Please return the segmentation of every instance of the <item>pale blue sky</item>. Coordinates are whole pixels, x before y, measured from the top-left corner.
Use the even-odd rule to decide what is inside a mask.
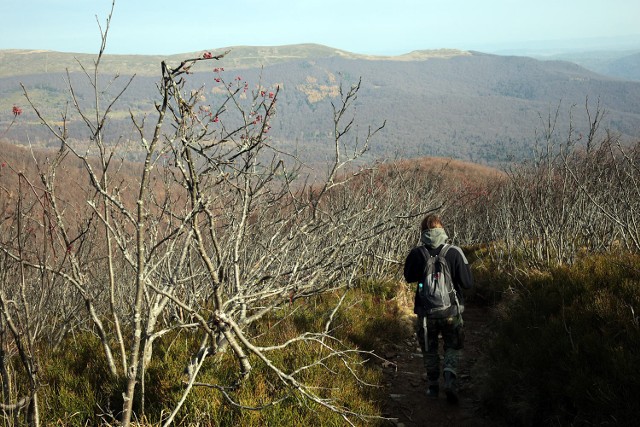
[[[353,52],[367,54],[399,54],[420,49],[449,48],[491,50],[553,46],[558,41],[610,37],[614,48],[619,36],[635,36],[636,48],[640,48],[640,0],[386,0],[176,0],[117,0],[114,13],[107,52],[114,54],[171,54],[242,45],[264,46],[303,43],[317,43]],[[0,49],[43,49],[70,52],[94,53],[100,45],[96,14],[103,23],[111,4],[111,0],[0,0]]]

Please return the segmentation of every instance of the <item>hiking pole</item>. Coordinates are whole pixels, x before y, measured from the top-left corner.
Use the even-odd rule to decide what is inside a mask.
[[[428,341],[427,337],[428,337],[427,321],[427,317],[425,315],[422,319],[423,321],[424,341],[425,354],[429,350]]]

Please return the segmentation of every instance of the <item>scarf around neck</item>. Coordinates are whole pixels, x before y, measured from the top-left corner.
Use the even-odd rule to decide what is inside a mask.
[[[430,248],[436,248],[445,243],[448,237],[443,228],[435,228],[433,229],[429,229],[424,231],[421,235],[421,242],[425,245]]]

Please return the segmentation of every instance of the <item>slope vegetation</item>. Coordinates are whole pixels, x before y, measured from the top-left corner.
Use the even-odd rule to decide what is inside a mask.
[[[640,83],[605,77],[568,62],[536,60],[524,57],[491,55],[451,50],[419,51],[395,57],[367,57],[317,45],[298,45],[267,48],[235,47],[220,61],[218,71],[193,67],[193,89],[203,88],[202,106],[216,110],[228,83],[241,79],[250,91],[280,89],[277,120],[273,124],[272,139],[279,148],[298,153],[307,162],[320,162],[331,154],[332,113],[330,104],[338,100],[340,88],[362,82],[357,102],[357,121],[362,130],[386,122],[385,128],[371,146],[370,158],[441,156],[493,164],[530,157],[537,140],[551,124],[564,133],[571,128],[578,134],[588,132],[587,105],[592,116],[597,109],[607,111],[602,126],[632,141],[640,137]],[[0,111],[10,112],[13,105],[26,106],[19,82],[23,83],[31,97],[49,119],[58,120],[70,99],[63,67],[69,67],[69,76],[80,103],[90,102],[91,91],[74,58],[91,65],[92,56],[48,52],[2,51],[0,57],[0,101]],[[103,81],[107,84],[109,76],[137,74],[131,85],[114,107],[106,133],[115,139],[121,137],[126,157],[135,161],[138,150],[132,140],[136,135],[129,121],[130,112],[137,117],[154,115],[160,60],[178,63],[180,58],[198,56],[203,53],[167,57],[125,56],[105,56]],[[25,108],[25,115],[3,138],[18,144],[30,143],[41,146],[54,143],[37,118]],[[67,120],[70,133],[80,142],[87,137],[80,119],[71,114]],[[116,95],[126,85],[126,79],[121,77],[111,82],[103,94],[105,101]],[[0,116],[0,129],[5,129],[12,116],[7,114]]]

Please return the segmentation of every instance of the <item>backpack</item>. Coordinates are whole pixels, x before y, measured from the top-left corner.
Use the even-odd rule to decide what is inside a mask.
[[[418,285],[418,297],[421,304],[425,311],[427,316],[445,312],[454,304],[458,307],[458,301],[456,292],[453,283],[450,268],[445,258],[446,254],[451,247],[451,244],[445,244],[438,255],[432,257],[424,246],[420,246],[420,251],[425,258],[426,262],[424,272],[421,280]]]

